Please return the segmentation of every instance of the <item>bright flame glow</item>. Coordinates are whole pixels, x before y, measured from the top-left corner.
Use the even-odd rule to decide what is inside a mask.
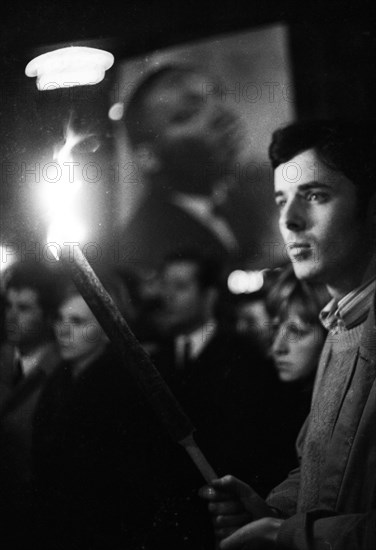
[[[243,294],[256,292],[261,289],[264,283],[264,276],[262,271],[253,271],[235,270],[229,276],[227,282],[229,290],[234,294]]]
[[[73,216],[69,217],[63,214],[60,218],[56,218],[49,226],[47,236],[47,245],[51,254],[58,260],[62,249],[60,247],[62,243],[81,243],[86,236],[86,229],[80,221]]]
[[[40,198],[47,211],[49,217],[57,216],[62,211],[69,213],[75,198],[82,184],[81,180],[75,177],[75,165],[72,153],[73,148],[79,143],[84,140],[86,136],[75,134],[69,127],[67,130],[65,142],[62,148],[54,154],[54,162],[50,163],[49,166],[45,166],[44,175],[44,179],[41,183],[40,190]]]
[[[104,79],[105,71],[113,65],[114,61],[114,56],[107,51],[89,47],[72,47],[62,48],[40,55],[29,62],[25,69],[26,75],[30,77],[37,77],[37,86],[39,90],[47,90],[77,86],[97,84]]]
[[[50,224],[48,232],[47,243],[58,243],[59,245],[65,242],[78,242],[83,239],[85,235],[85,231],[75,212],[76,208],[75,202],[81,187],[82,183],[80,179],[76,178],[74,168],[78,166],[74,161],[72,151],[75,146],[86,139],[88,136],[76,134],[68,126],[64,145],[59,151],[55,151],[54,157],[55,163],[50,163],[53,170],[53,177],[47,180],[46,177],[41,186],[41,198],[45,206]],[[53,254],[53,246],[51,250]]]

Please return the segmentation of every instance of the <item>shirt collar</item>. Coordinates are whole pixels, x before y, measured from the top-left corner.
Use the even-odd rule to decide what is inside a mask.
[[[42,358],[49,348],[51,344],[43,344],[35,349],[31,352],[25,355],[21,355],[17,348],[15,352],[15,357],[20,363],[22,370],[25,376],[30,373],[36,366],[38,366]]]
[[[376,277],[374,277],[349,293],[337,302],[335,299],[332,299],[323,309],[320,313],[320,321],[327,330],[334,332],[343,329],[349,330],[363,322],[367,317],[372,301],[372,297],[376,288]]]
[[[217,328],[217,323],[215,319],[212,319],[194,331],[188,334],[181,335],[177,337],[177,345],[182,346],[184,342],[190,341],[190,354],[191,358],[196,358],[200,354],[202,350],[208,343],[212,338]]]

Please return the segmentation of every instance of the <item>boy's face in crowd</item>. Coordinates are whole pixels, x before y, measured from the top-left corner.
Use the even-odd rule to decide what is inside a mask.
[[[21,347],[35,343],[39,343],[46,330],[47,321],[39,301],[38,293],[34,289],[28,288],[9,288],[6,293],[5,325],[7,338],[9,342]]]
[[[171,174],[190,173],[199,170],[206,170],[209,179],[215,176],[211,173],[216,170],[215,179],[218,179],[220,167],[224,169],[236,159],[238,153],[240,140],[240,123],[239,119],[222,98],[218,89],[214,90],[214,83],[204,76],[197,74],[189,74],[177,83],[171,83],[165,80],[161,81],[149,94],[146,103],[150,114],[148,122],[158,136],[154,144],[154,150],[162,165],[164,171]],[[198,187],[197,192],[203,190]]]
[[[97,351],[103,347],[107,340],[105,335],[94,315],[87,305],[84,299],[79,295],[75,295],[68,298],[60,305],[56,322],[54,328],[57,341],[62,359],[74,362],[85,361],[96,355]]]
[[[165,314],[168,318],[170,326],[180,330],[191,329],[203,322],[203,313],[206,309],[207,292],[201,288],[197,280],[197,268],[195,264],[188,261],[174,262],[166,266],[163,272],[161,280],[161,292]]]
[[[320,281],[335,288],[340,280],[346,294],[360,283],[359,274],[363,273],[369,259],[367,253],[367,223],[364,216],[359,215],[355,185],[341,173],[331,169],[321,161],[313,149],[308,149],[275,169],[275,190],[276,202],[279,209],[279,224],[289,257],[297,277],[303,279]]]

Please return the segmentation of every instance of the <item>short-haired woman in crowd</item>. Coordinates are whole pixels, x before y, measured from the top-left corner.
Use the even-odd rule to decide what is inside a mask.
[[[319,316],[321,310],[328,303],[330,298],[325,287],[320,284],[313,284],[297,279],[290,264],[280,270],[269,290],[267,298],[267,308],[271,317],[273,334],[270,353],[279,379],[283,385],[289,421],[289,430],[294,440],[309,411],[313,386],[320,355],[326,336],[326,331],[320,321]]]

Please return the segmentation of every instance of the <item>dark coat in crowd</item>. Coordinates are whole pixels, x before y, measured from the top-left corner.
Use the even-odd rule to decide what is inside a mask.
[[[58,352],[54,343],[45,345],[32,370],[21,378],[17,366],[15,348],[7,343],[0,348],[0,482],[1,490],[0,501],[3,543],[8,538],[10,546],[17,537],[20,529],[20,518],[24,519],[29,515],[32,504],[33,477],[32,472],[32,429],[34,414],[41,392],[47,381],[56,368],[60,360]]]
[[[166,256],[180,249],[187,248],[196,250],[203,254],[208,254],[224,261],[237,252],[237,243],[227,243],[218,232],[209,226],[209,221],[207,217],[199,219],[173,201],[173,195],[160,196],[156,194],[152,194],[143,200],[133,216],[125,226],[117,252],[119,261],[151,268],[158,266]]]
[[[293,442],[287,457],[281,437],[280,424],[284,413],[278,405],[279,384],[269,361],[265,360],[258,348],[246,338],[224,330],[219,330],[196,358],[189,362],[183,372],[176,367],[173,342],[165,342],[155,354],[154,361],[196,427],[195,440],[219,476],[230,472],[248,481],[264,497],[272,487],[281,480],[295,463]],[[204,484],[204,480],[185,455],[172,448],[175,458],[168,479],[170,486],[164,492],[170,495],[170,500],[161,508],[157,520],[160,530],[159,543],[154,546],[159,550],[166,546],[167,541],[175,548],[204,550],[213,548],[213,531],[205,505],[197,495],[198,489]],[[281,460],[276,462],[277,449],[281,454]]]
[[[158,476],[158,466],[153,463],[153,445],[157,445],[160,427],[140,393],[124,368],[111,350],[107,350],[104,354],[75,378],[69,363],[63,362],[47,385],[42,395],[35,417],[33,450],[36,480],[37,501],[36,508],[37,517],[43,519],[38,531],[43,534],[43,541],[39,541],[40,548],[72,550],[142,548],[144,534],[152,514],[155,494],[154,475]]]

